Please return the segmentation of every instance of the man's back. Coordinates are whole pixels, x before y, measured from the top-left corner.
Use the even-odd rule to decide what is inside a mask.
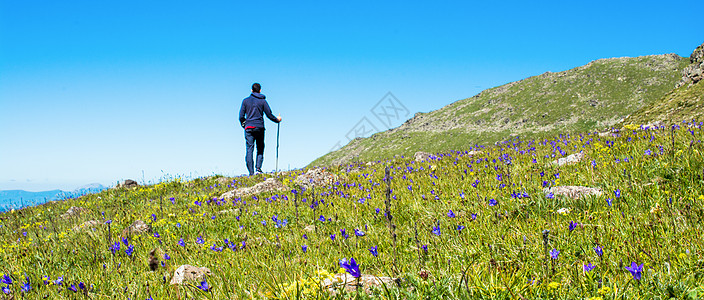
[[[251,95],[243,100],[239,115],[240,124],[245,128],[255,127],[265,129],[263,117],[264,114],[271,120],[276,123],[280,122],[273,114],[265,98],[265,95],[255,92],[254,91]]]

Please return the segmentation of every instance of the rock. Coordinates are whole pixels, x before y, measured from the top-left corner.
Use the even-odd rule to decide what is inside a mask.
[[[231,213],[240,214],[240,209],[238,208],[234,209],[222,210],[217,213],[219,214],[229,214]]]
[[[307,189],[318,186],[322,186],[331,185],[339,179],[337,175],[320,168],[316,168],[314,169],[310,169],[304,174],[297,176],[295,180],[295,183]]]
[[[682,79],[677,83],[675,87],[678,88],[687,84],[696,83],[704,79],[704,43],[696,48],[690,56],[690,65],[684,68],[682,72]]]
[[[399,285],[401,281],[399,278],[385,277],[379,277],[372,275],[362,274],[359,279],[356,278],[346,273],[342,274],[334,274],[334,279],[325,279],[321,284],[322,287],[334,294],[340,289],[343,288],[347,291],[354,292],[360,289],[367,294],[371,294],[373,288],[383,291],[385,285],[388,289]]]
[[[218,177],[216,181],[220,184],[226,186],[233,183],[233,178],[227,177],[220,177],[219,179]]]
[[[189,282],[193,282],[198,284],[204,279],[208,276],[213,275],[209,268],[203,267],[197,267],[189,265],[180,265],[176,270],[170,282],[171,285],[182,285]]]
[[[117,185],[116,188],[135,188],[139,186],[139,184],[135,181],[130,179],[128,179],[123,182],[123,183]]]
[[[125,228],[122,233],[123,236],[138,235],[142,233],[148,232],[150,230],[149,225],[144,222],[140,220],[136,220],[136,221],[132,223],[129,227]]]
[[[415,161],[417,162],[421,162],[426,161],[430,159],[432,155],[430,153],[424,152],[419,151],[414,154]]]
[[[72,229],[73,231],[78,232],[82,230],[90,230],[91,232],[95,229],[100,225],[102,224],[101,222],[94,220],[89,220],[91,221],[87,221],[77,226]]]
[[[466,154],[465,155],[465,156],[469,156],[472,157],[476,155],[479,155],[483,153],[483,151],[473,150],[475,151],[470,151]]]
[[[307,232],[314,232],[316,230],[316,226],[314,225],[310,225],[306,226],[303,230]]]
[[[554,196],[563,196],[575,199],[592,195],[597,196],[601,196],[603,192],[600,188],[593,188],[581,186],[554,186],[556,187],[546,188],[542,190],[547,195],[552,192]]]
[[[60,218],[66,219],[77,216],[83,212],[87,210],[81,207],[75,207],[71,206],[67,211],[67,212],[59,216],[62,217]]]
[[[552,162],[554,164],[558,164],[556,165],[561,166],[567,164],[571,164],[576,163],[580,161],[584,158],[584,153],[580,152],[568,156],[563,158],[560,158]]]
[[[259,183],[258,183],[251,187],[247,187],[239,188],[229,191],[221,195],[220,198],[225,199],[229,199],[237,197],[242,197],[250,195],[257,194],[264,192],[273,191],[281,191],[286,188],[280,182],[273,178],[269,178],[264,181]]]

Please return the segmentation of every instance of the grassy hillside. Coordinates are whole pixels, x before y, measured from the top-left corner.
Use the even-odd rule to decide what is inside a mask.
[[[699,83],[679,87],[666,94],[663,98],[641,109],[630,116],[623,121],[624,124],[642,124],[659,122],[662,123],[668,123],[672,120],[679,120],[704,119],[704,82],[697,82]]]
[[[671,90],[680,77],[681,70],[689,64],[688,60],[673,54],[627,58],[615,58],[598,60],[581,67],[557,73],[547,73],[486,90],[473,97],[455,102],[435,111],[417,114],[400,127],[376,134],[368,138],[354,140],[339,150],[328,154],[312,162],[310,166],[339,164],[351,161],[367,161],[412,154],[417,151],[439,152],[465,148],[475,143],[491,143],[505,139],[511,135],[519,135],[525,138],[550,135],[557,133],[577,132],[611,126],[635,111],[654,102]]]
[[[177,180],[131,189],[111,189],[101,193],[0,214],[0,295],[7,298],[89,299],[289,299],[369,298],[374,299],[611,299],[632,298],[655,299],[700,299],[704,294],[704,177],[704,149],[701,124],[679,123],[681,127],[638,130],[636,126],[609,136],[588,133],[545,140],[513,140],[494,146],[472,148],[482,153],[452,152],[421,162],[398,158],[379,164],[328,168],[340,178],[336,183],[304,191],[292,183],[301,170],[276,176],[286,189],[228,200],[218,198],[224,191],[256,184],[272,174],[227,179],[212,177],[189,182]],[[400,283],[372,289],[372,295],[327,284],[324,280],[344,277],[339,261],[354,258],[362,275],[398,277]],[[207,279],[180,286],[169,284],[175,269],[184,263],[212,270]],[[601,189],[603,194],[576,199],[544,192],[545,187],[577,185]],[[148,233],[121,235],[122,230],[138,219],[148,223]],[[550,161],[582,151],[584,159],[576,164],[557,166]],[[83,207],[83,212],[67,219],[60,216],[72,206]],[[386,166],[390,167],[390,177],[383,175]],[[147,266],[153,259],[155,271]],[[353,275],[358,270],[347,265]],[[78,226],[92,220],[95,224]]]

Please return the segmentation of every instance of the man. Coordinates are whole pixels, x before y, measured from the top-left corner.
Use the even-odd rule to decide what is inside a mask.
[[[260,94],[261,86],[258,82],[252,85],[252,91],[251,95],[243,100],[239,114],[239,119],[241,126],[245,129],[246,149],[246,154],[245,159],[247,168],[250,176],[254,175],[256,169],[257,174],[262,173],[261,167],[263,163],[264,145],[264,136],[265,129],[263,116],[264,114],[273,122],[278,123],[282,120],[281,116],[276,117],[273,115],[264,95]],[[256,167],[253,161],[253,151],[256,143],[257,150]]]

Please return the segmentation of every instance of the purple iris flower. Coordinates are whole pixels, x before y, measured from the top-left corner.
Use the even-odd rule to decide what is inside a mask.
[[[603,255],[603,251],[602,246],[601,248],[598,244],[594,249],[595,253],[600,257]]]
[[[10,294],[11,293],[11,289],[10,291],[9,286],[3,286],[1,289],[3,293],[8,294]]]
[[[355,228],[354,231],[355,231],[355,235],[359,237],[364,236],[365,234],[365,232],[361,230]]]
[[[167,254],[169,253],[165,253],[163,256],[163,257],[165,260],[169,260],[172,258]]]
[[[457,228],[458,231],[460,232],[466,227],[462,225],[458,225]]]
[[[451,210],[449,210],[449,213],[448,211],[447,215],[449,218],[454,218],[456,217],[455,213]]]
[[[199,244],[203,244],[204,242],[204,241],[200,235],[196,240],[196,243]]]
[[[215,243],[209,248],[212,250],[216,252],[221,252],[223,249],[223,247],[218,247]]]
[[[595,268],[595,267],[590,261],[590,263],[583,265],[583,268],[585,272],[589,272]]]
[[[472,220],[476,220],[477,215],[478,214],[475,213],[471,214],[471,216]]]
[[[54,284],[57,285],[62,285],[63,283],[63,277],[62,276],[58,277],[55,281],[54,279]]]
[[[425,254],[429,253],[428,252],[428,245],[422,245],[421,247]]]
[[[27,278],[26,276],[26,281],[21,287],[21,291],[25,293],[30,291],[31,289],[31,287],[28,276]]]
[[[438,226],[434,226],[432,230],[432,233],[438,236],[442,235],[441,234],[441,231],[439,225]]]
[[[549,253],[551,258],[555,260],[558,259],[558,258],[560,251],[556,249],[553,248]]]
[[[184,238],[180,238],[179,242],[178,243],[179,246],[185,247],[185,243],[183,239]]]
[[[320,214],[319,221],[324,222],[325,222],[326,219],[325,218],[322,214],[321,216]]]
[[[640,280],[642,275],[643,265],[643,264],[638,265],[636,262],[632,262],[630,267],[625,267],[625,269],[629,271],[632,275],[634,280]]]
[[[547,193],[546,198],[550,199],[554,199],[555,197],[553,193],[552,192],[548,192],[548,195]]]
[[[494,206],[498,204],[498,202],[494,199],[493,198],[489,200],[489,206]]]
[[[606,198],[607,204],[608,206],[612,206],[612,200],[613,199],[609,198],[607,200]]]
[[[0,281],[4,284],[5,284],[9,285],[13,283],[12,279],[6,274],[5,273]]]
[[[369,250],[371,254],[375,257],[379,256],[378,255],[378,253],[377,246],[371,246]]]
[[[361,276],[361,272],[359,268],[359,266],[354,259],[355,258],[350,258],[350,260],[348,261],[344,259],[340,261],[340,266],[346,270],[349,274],[356,278],[358,278]]]
[[[134,251],[134,247],[133,245],[129,245],[125,251],[125,252],[128,256],[132,256],[132,255]]]
[[[336,236],[335,234],[331,234],[330,237],[332,241],[334,241]]]
[[[160,238],[160,236],[158,232],[154,232],[153,236],[156,238]]]
[[[620,189],[618,189],[614,191],[615,197],[616,198],[620,198],[621,194],[621,193]]]
[[[69,288],[68,289],[74,292],[78,291],[77,290],[76,286],[74,285],[76,284],[71,284]]]
[[[153,221],[156,221],[157,218],[155,214],[151,214],[151,217]]]
[[[207,291],[209,290],[209,286],[206,280],[204,279],[200,284],[198,287],[199,289],[203,291]]]
[[[302,250],[305,254],[307,252],[308,246],[304,244],[302,247]]]
[[[572,231],[577,227],[578,223],[571,221],[570,220],[569,227],[570,228],[568,228],[570,232]]]

